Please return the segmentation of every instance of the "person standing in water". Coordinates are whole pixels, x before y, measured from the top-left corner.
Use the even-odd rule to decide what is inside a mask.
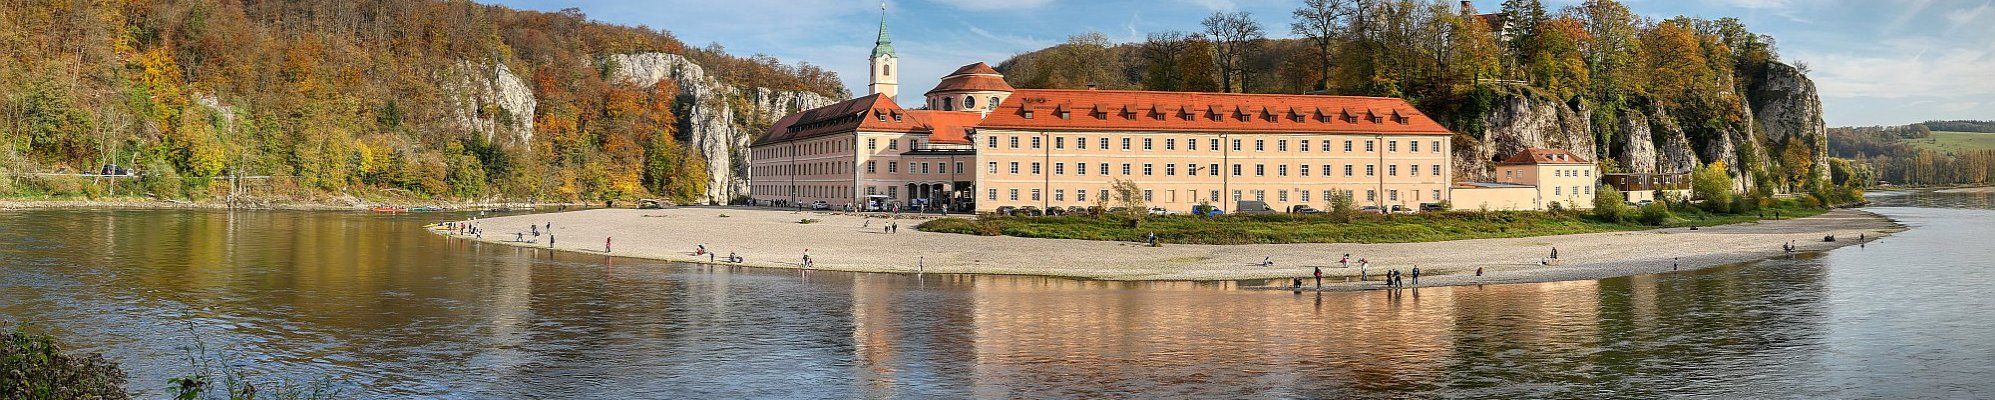
[[[1320,290],[1321,288],[1323,273],[1320,267],[1313,267],[1313,272],[1315,283],[1315,287]]]

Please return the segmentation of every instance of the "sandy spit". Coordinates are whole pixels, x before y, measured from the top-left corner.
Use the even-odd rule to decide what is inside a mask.
[[[741,265],[774,268],[800,268],[807,250],[815,269],[864,272],[1039,275],[1102,280],[1243,280],[1310,276],[1314,267],[1323,267],[1327,290],[1360,290],[1377,287],[1378,274],[1393,269],[1423,268],[1420,286],[1462,285],[1584,280],[1709,267],[1785,256],[1780,244],[1792,240],[1801,251],[1819,251],[1855,244],[1860,234],[1871,240],[1905,229],[1902,225],[1866,211],[1844,209],[1806,218],[1691,229],[1676,228],[1641,231],[1420,243],[1350,244],[1168,245],[1152,248],[1140,243],[982,236],[921,232],[913,228],[921,219],[726,207],[690,207],[669,209],[601,209],[488,218],[471,221],[483,230],[479,237],[455,236],[499,244],[548,248],[551,235],[556,250],[681,262],[709,262],[709,256],[693,254],[702,243],[721,261],[731,252],[746,258]],[[1556,246],[1562,260],[1549,266],[1538,263]],[[548,226],[553,227],[539,238],[527,233],[530,225]],[[899,233],[885,233],[882,227],[897,222]],[[1348,253],[1353,261],[1348,268],[1337,261]],[[1360,258],[1372,261],[1364,271],[1355,263]],[[1273,268],[1260,265],[1264,257],[1275,262]],[[1363,272],[1373,282],[1354,281]],[[1831,234],[1839,240],[1823,242]]]

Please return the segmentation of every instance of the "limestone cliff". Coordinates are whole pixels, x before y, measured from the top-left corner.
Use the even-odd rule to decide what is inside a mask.
[[[1828,155],[1826,126],[1822,114],[1822,108],[1814,83],[1799,70],[1786,64],[1775,63],[1766,68],[1749,94],[1758,128],[1772,144],[1808,146],[1814,156],[1813,165],[1817,179],[1826,179],[1828,175]]]
[[[444,91],[451,120],[458,128],[481,134],[488,140],[506,139],[518,143],[530,143],[534,132],[533,123],[537,102],[533,90],[503,63],[485,64],[461,61],[442,78],[451,89]]]
[[[1489,180],[1493,162],[1526,147],[1562,147],[1578,154],[1593,154],[1609,158],[1620,171],[1638,173],[1681,173],[1714,161],[1723,161],[1737,178],[1738,190],[1751,190],[1770,174],[1776,159],[1770,152],[1794,142],[1811,148],[1815,157],[1813,179],[1827,179],[1827,140],[1819,99],[1812,82],[1798,70],[1784,64],[1774,63],[1739,96],[1746,104],[1721,118],[1680,116],[1652,106],[1628,106],[1595,111],[1577,103],[1560,101],[1524,87],[1501,88],[1485,111],[1471,117],[1469,127],[1457,127],[1456,174],[1462,180]],[[1767,189],[1785,192],[1785,186]],[[1593,112],[1612,113],[1598,117]]]
[[[707,160],[711,181],[701,202],[726,202],[748,195],[746,152],[752,140],[777,119],[794,112],[831,104],[839,100],[814,93],[727,85],[708,75],[702,66],[678,55],[662,53],[611,54],[602,61],[612,81],[649,86],[666,79],[676,82],[680,91],[680,137]]]

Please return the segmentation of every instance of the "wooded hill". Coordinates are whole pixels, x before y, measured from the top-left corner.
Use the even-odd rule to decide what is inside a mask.
[[[1607,161],[1609,171],[1682,173],[1703,164],[1725,162],[1744,190],[1813,191],[1828,179],[1826,144],[1817,97],[1804,69],[1781,64],[1772,37],[1751,32],[1739,20],[1680,17],[1658,20],[1642,17],[1614,0],[1590,0],[1566,9],[1548,9],[1537,0],[1508,0],[1500,10],[1473,10],[1450,0],[1301,0],[1287,17],[1217,12],[1200,25],[1150,34],[1142,43],[1113,43],[1100,33],[1076,35],[1064,44],[1015,56],[999,66],[1015,86],[1026,88],[1080,88],[1092,83],[1107,89],[1179,90],[1266,93],[1310,93],[1403,97],[1457,132],[1458,175],[1472,179],[1487,175],[1489,161],[1525,147],[1562,147]],[[1268,39],[1276,32],[1292,33],[1294,39]]]
[[[259,183],[267,193],[427,199],[576,201],[655,196],[696,199],[709,183],[704,158],[684,146],[678,118],[688,101],[669,81],[654,85],[612,81],[605,54],[675,53],[707,67],[712,78],[736,85],[846,96],[835,74],[809,64],[785,65],[767,56],[734,57],[717,47],[690,48],[666,31],[591,22],[574,9],[546,14],[452,0],[187,0],[75,1],[0,0],[0,142],[0,195],[93,195],[101,189],[84,181],[36,173],[99,172],[104,164],[135,168],[142,191],[161,197],[209,198],[225,192],[226,176],[271,176]]]

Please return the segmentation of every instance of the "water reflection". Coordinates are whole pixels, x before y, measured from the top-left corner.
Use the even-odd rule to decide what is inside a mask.
[[[1353,396],[1498,397],[1897,395],[1991,389],[1995,351],[1976,338],[1995,337],[1984,296],[1953,296],[1991,278],[1980,266],[1992,250],[1952,249],[1959,237],[1989,237],[1989,211],[1907,209],[1887,211],[1919,228],[1860,249],[1731,268],[1593,281],[1324,294],[1240,290],[1234,282],[1099,282],[1031,277],[860,274],[675,265],[452,241],[418,231],[422,220],[443,220],[442,215],[386,216],[359,213],[54,211],[0,212],[0,319],[30,323],[126,363],[138,391],[154,390],[185,369],[181,347],[194,338],[238,356],[257,373],[292,378],[343,376],[362,397],[531,398],[800,397],[1349,397]]]

